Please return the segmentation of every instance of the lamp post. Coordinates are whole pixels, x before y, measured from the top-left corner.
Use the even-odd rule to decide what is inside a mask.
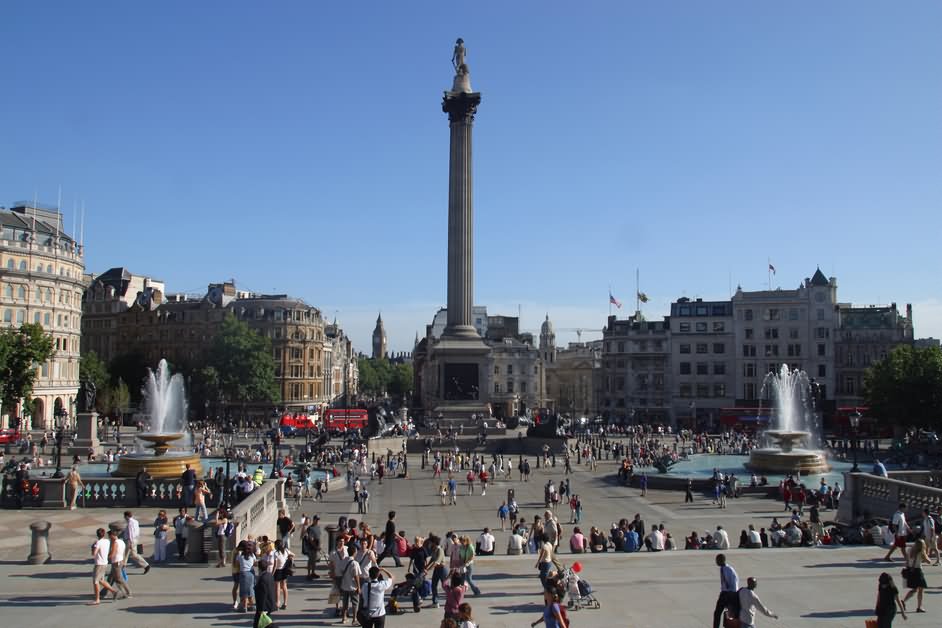
[[[231,482],[230,467],[231,459],[233,455],[234,431],[231,421],[227,419],[221,431],[221,438],[224,449],[226,467],[225,482],[223,489],[223,507],[228,515],[232,507],[231,500]]]
[[[855,412],[848,417],[853,434],[853,441],[852,445],[853,455],[853,466],[850,472],[859,472],[857,456],[857,450],[858,430],[861,418],[861,413],[855,410]]]
[[[62,444],[64,439],[65,423],[65,410],[61,406],[57,406],[54,411],[54,415],[56,420],[57,429],[56,436],[56,469],[52,477],[58,479],[64,478],[61,462],[62,448]]]

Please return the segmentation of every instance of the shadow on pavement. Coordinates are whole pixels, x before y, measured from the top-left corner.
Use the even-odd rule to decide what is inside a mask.
[[[89,594],[77,595],[42,596],[20,597],[12,597],[6,600],[0,600],[0,608],[7,607],[30,607],[34,606],[39,607],[85,605],[93,599],[90,593]],[[102,602],[104,604],[108,602],[103,599]]]
[[[852,617],[866,617],[873,616],[873,609],[859,609],[855,610],[825,611],[804,614],[800,617],[809,618],[834,619]]]
[[[523,613],[536,615],[542,613],[542,606],[534,602],[526,603],[504,606],[496,605],[491,607],[491,612],[498,614],[502,614]]]
[[[840,568],[849,567],[867,569],[893,570],[894,566],[890,563],[876,559],[858,559],[857,561],[830,563],[821,563],[808,565],[804,565],[805,568]]]

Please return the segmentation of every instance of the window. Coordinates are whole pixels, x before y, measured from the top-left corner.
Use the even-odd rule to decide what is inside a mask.
[[[497,364],[495,364],[494,367],[494,373],[495,375],[499,375],[500,373],[500,366]]]
[[[818,377],[826,377],[826,365],[822,364],[818,364]]]
[[[712,316],[724,316],[727,314],[726,307],[724,304],[721,304],[712,306]]]
[[[690,316],[691,312],[691,310],[689,306],[684,305],[679,307],[679,315],[682,316]]]
[[[817,327],[815,336],[820,339],[827,338],[829,337],[829,332],[828,328],[824,327]]]
[[[817,344],[817,355],[820,357],[824,357],[826,354],[826,345],[821,343]]]
[[[682,333],[689,333],[691,328],[690,327],[690,323],[680,323],[679,326],[679,331]]]
[[[19,286],[17,290],[17,298],[25,300],[26,298],[26,290],[24,286]]]
[[[825,311],[823,308],[819,308],[816,310],[816,314],[817,320],[821,321],[825,320]]]
[[[713,397],[726,397],[726,385],[721,383],[713,385]]]
[[[855,381],[853,377],[847,377],[845,380],[845,393],[850,394],[854,394],[855,390]]]
[[[742,353],[743,357],[756,357],[756,345],[744,344]]]
[[[709,375],[708,363],[704,362],[698,362],[696,365],[696,375]]]
[[[512,364],[508,364],[506,370],[507,375],[512,375],[513,373],[513,366]],[[508,392],[512,392],[512,388],[511,390],[509,387]]]
[[[696,316],[707,316],[708,314],[708,310],[707,306],[703,305],[697,305],[695,309],[696,312]]]
[[[778,345],[774,344],[766,344],[764,348],[764,354],[766,357],[779,356],[779,349]]]
[[[15,270],[15,263],[13,259],[8,259],[7,264],[7,269],[11,270]]]
[[[713,332],[717,333],[718,332],[724,332],[725,330],[725,323],[721,321],[715,321],[713,324]]]
[[[679,390],[679,397],[690,397],[692,393],[692,386],[689,384],[681,384]]]
[[[527,393],[527,382],[523,381],[520,384],[520,392],[524,394]]]
[[[709,385],[703,384],[697,384],[696,389],[696,396],[699,398],[705,398],[709,396]]]
[[[753,310],[751,309],[746,309],[745,312],[744,317],[746,321],[752,321],[753,319]]]
[[[53,266],[50,264],[48,264],[46,268],[46,272],[49,274],[53,274],[54,270],[53,271]]]
[[[751,328],[746,328],[745,331],[745,339],[753,339],[754,337],[754,330]]]
[[[691,362],[681,362],[679,366],[681,371],[679,371],[681,375],[691,375]]]
[[[13,287],[11,284],[7,284],[4,289],[4,294],[6,298],[12,299],[13,297]]]
[[[39,312],[34,312],[34,324],[40,324],[41,322],[41,313]]]
[[[44,326],[48,327],[51,323],[51,315],[49,312],[45,312],[43,318],[43,322]]]
[[[625,344],[622,340],[617,343],[617,352],[620,353],[624,353],[625,349]]]
[[[815,293],[815,301],[818,302],[822,302],[825,300],[825,296],[823,292],[819,291]]]
[[[790,308],[788,311],[788,320],[792,321],[796,321],[799,320],[799,310],[796,308]]]
[[[753,383],[745,383],[744,386],[744,398],[748,400],[756,400],[756,385]]]
[[[687,354],[691,353],[691,345],[689,344],[680,344],[679,348],[679,352],[682,354]]]
[[[695,326],[696,332],[701,333],[705,333],[707,330],[707,323],[705,322],[697,322]]]
[[[615,387],[616,391],[624,391],[625,381],[624,377],[620,376],[615,378]]]
[[[764,333],[765,339],[776,339],[779,337],[778,332],[778,328],[765,328]]]
[[[713,353],[718,354],[724,354],[725,352],[725,344],[723,343],[713,343]]]
[[[282,358],[282,348],[279,347],[274,349],[274,359],[277,360],[281,360]]]
[[[789,344],[787,347],[787,353],[788,357],[801,357],[801,344]]]
[[[19,270],[22,271],[27,271],[28,269],[27,263],[26,260],[21,260],[19,264]]]
[[[497,382],[495,382],[494,385],[494,392],[495,394],[499,394],[501,392],[500,389],[500,384]]]
[[[743,364],[744,370],[744,377],[756,377],[756,364],[752,362]]]
[[[715,362],[713,366],[713,375],[726,375],[726,364],[722,362]]]
[[[770,308],[766,310],[765,316],[765,320],[771,321],[775,321],[780,320],[780,316],[781,312],[778,308]]]
[[[506,385],[506,392],[509,393],[513,393],[514,391],[514,384],[513,380],[507,380]]]
[[[708,353],[708,344],[706,343],[697,343],[696,346],[696,353],[699,354],[704,354]]]
[[[798,339],[799,337],[799,329],[797,328],[790,328],[789,331],[789,338],[792,339]]]

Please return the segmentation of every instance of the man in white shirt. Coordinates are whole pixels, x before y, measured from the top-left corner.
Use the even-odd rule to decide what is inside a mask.
[[[512,531],[509,537],[507,551],[507,555],[519,555],[523,554],[526,541],[521,535],[513,531]]]
[[[722,526],[717,526],[716,533],[715,531],[714,537],[716,544],[716,548],[722,550],[729,549],[730,547],[728,533],[724,530]]]
[[[739,617],[741,628],[755,628],[755,618],[757,609],[765,615],[774,619],[778,619],[778,615],[770,611],[754,593],[757,583],[756,578],[750,577],[747,580],[747,587],[740,589],[738,593],[740,606]]]
[[[495,537],[490,532],[488,527],[485,527],[477,541],[478,545],[478,555],[494,555]]]
[[[140,537],[140,524],[133,516],[132,511],[125,511],[124,515],[126,522],[126,527],[123,534],[123,538],[127,545],[126,552],[125,563],[132,560],[139,566],[144,568],[144,575],[149,572],[150,566],[147,562],[138,552],[137,547]]]
[[[664,550],[664,537],[656,525],[652,525],[651,531],[645,539],[645,545],[650,552],[658,552]]]
[[[891,560],[891,556],[898,547],[905,561],[906,557],[906,540],[910,530],[905,514],[906,505],[901,503],[891,519],[890,525],[894,535],[894,541],[884,559],[888,561]]]
[[[941,556],[938,548],[936,523],[932,517],[929,509],[925,508],[923,511],[922,536],[925,542],[927,555],[931,560],[934,553],[935,555],[935,565],[939,565]]]
[[[104,528],[100,528],[96,530],[97,541],[91,546],[91,551],[94,561],[93,579],[94,601],[89,604],[97,606],[100,602],[100,593],[101,589],[105,589],[113,594],[117,591],[107,583],[105,579],[107,575],[109,563],[109,555],[111,547],[111,543],[107,536]]]
[[[360,595],[360,582],[363,575],[362,569],[353,557],[346,556],[339,565],[340,577],[340,589],[342,598],[341,623],[345,623],[349,611],[350,622],[355,624]],[[346,547],[342,550],[338,549],[339,554],[341,550],[346,555]]]
[[[758,548],[762,547],[761,537],[758,531],[756,531],[754,527],[751,523],[749,526],[748,532],[749,548]]]
[[[360,601],[364,615],[368,618],[366,622],[362,624],[362,628],[382,628],[385,624],[385,602],[384,598],[385,592],[393,586],[394,579],[391,573],[377,566],[369,568],[369,581],[361,585],[361,597]]]
[[[109,559],[111,578],[116,589],[113,593],[113,598],[117,598],[118,590],[121,590],[126,598],[132,597],[124,571],[124,562],[126,545],[124,541],[119,538],[116,530],[109,530],[109,536],[110,546]]]

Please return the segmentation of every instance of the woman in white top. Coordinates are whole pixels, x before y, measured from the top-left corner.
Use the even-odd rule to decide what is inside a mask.
[[[275,542],[273,551],[270,553],[271,565],[273,569],[273,579],[276,585],[275,593],[276,597],[276,606],[283,610],[287,607],[288,594],[287,579],[293,573],[293,565],[289,563],[289,559],[293,564],[294,554],[286,548],[281,540]]]

